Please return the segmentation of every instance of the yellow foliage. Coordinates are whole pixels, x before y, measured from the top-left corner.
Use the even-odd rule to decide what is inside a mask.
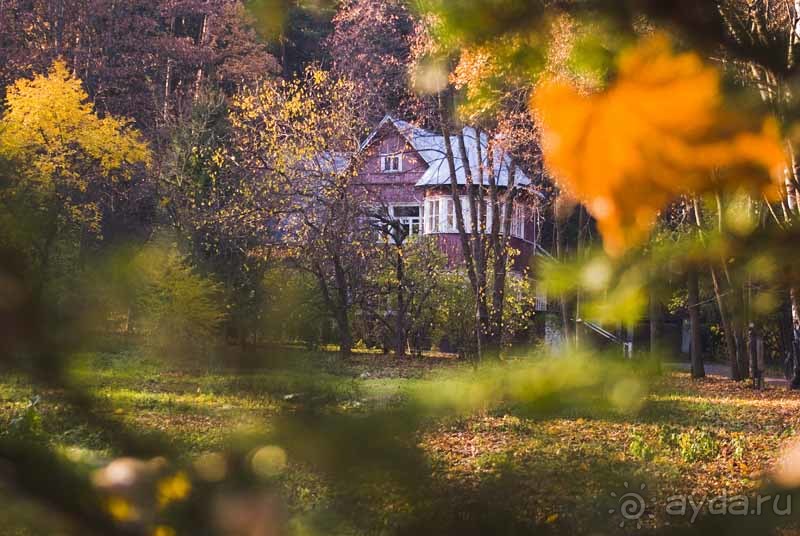
[[[319,229],[328,224],[316,220],[318,213],[307,209],[310,198],[333,199],[346,189],[357,168],[345,164],[358,151],[362,132],[353,83],[333,76],[315,67],[308,67],[300,77],[290,81],[283,80],[266,82],[255,89],[246,90],[232,99],[230,120],[235,136],[234,141],[244,156],[239,164],[246,168],[264,170],[257,183],[247,186],[259,192],[242,191],[242,199],[253,199],[265,193],[272,194],[270,209],[293,244],[309,244],[307,235],[311,228]],[[257,211],[258,218],[263,218],[264,211]]]
[[[106,506],[109,514],[117,521],[122,522],[129,522],[137,520],[140,516],[138,511],[134,505],[125,498],[115,496],[108,499]]]
[[[191,483],[184,472],[178,472],[178,473],[160,480],[157,485],[157,499],[160,507],[164,507],[174,502],[183,500],[188,496],[191,490]]]
[[[619,78],[603,94],[585,95],[568,83],[553,80],[545,82],[536,91],[531,103],[543,126],[543,149],[547,168],[566,190],[582,200],[597,221],[608,253],[618,255],[646,238],[660,209],[677,196],[688,193],[701,193],[723,188],[742,188],[772,197],[779,195],[779,183],[786,161],[777,124],[773,118],[759,118],[757,124],[744,114],[724,110],[718,70],[706,65],[696,53],[675,54],[666,35],[655,35],[647,38],[619,58]]]
[[[457,89],[466,88],[467,103],[462,106],[461,113],[468,117],[486,112],[493,104],[491,91],[486,89],[491,85],[491,80],[503,75],[502,64],[492,61],[494,57],[489,47],[476,47],[463,50],[455,69],[449,79]]]
[[[72,75],[62,61],[55,61],[47,75],[38,75],[31,79],[20,79],[7,89],[6,112],[0,120],[0,155],[24,163],[26,185],[44,194],[53,193],[57,184],[80,192],[87,191],[91,175],[86,171],[93,167],[105,176],[123,170],[125,165],[150,162],[149,149],[138,132],[133,129],[129,120],[108,115],[102,118],[98,117],[79,80]],[[67,204],[65,212],[74,218],[86,214],[86,210]]]

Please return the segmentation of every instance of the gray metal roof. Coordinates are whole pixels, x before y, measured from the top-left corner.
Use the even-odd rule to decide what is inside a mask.
[[[362,145],[362,149],[367,147],[374,139],[381,127],[390,122],[396,129],[417,152],[429,167],[415,185],[421,187],[450,185],[450,173],[446,155],[444,136],[415,126],[387,115],[380,123],[377,129]],[[478,135],[476,129],[466,126],[462,132],[473,182],[477,183],[481,167],[485,170],[488,168],[488,136],[481,132],[480,141],[482,166],[478,165]],[[507,187],[511,163],[510,157],[500,148],[495,145],[493,162],[495,180],[498,186]],[[466,185],[466,166],[461,154],[457,135],[451,135],[451,142],[455,157],[456,177],[458,185]],[[526,186],[532,182],[518,167],[515,173],[515,186]],[[489,185],[488,173],[484,172],[483,183]]]

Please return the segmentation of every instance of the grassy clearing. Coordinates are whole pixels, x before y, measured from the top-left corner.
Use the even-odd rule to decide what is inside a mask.
[[[695,383],[683,372],[659,377],[638,413],[628,414],[605,409],[571,410],[550,418],[532,417],[510,405],[466,417],[450,417],[425,424],[418,432],[420,446],[430,462],[435,508],[467,512],[477,509],[496,512],[501,525],[523,531],[541,529],[587,532],[601,526],[616,531],[619,519],[609,514],[625,485],[644,485],[648,508],[642,521],[647,528],[682,522],[666,516],[663,506],[668,496],[687,493],[697,497],[754,492],[763,482],[772,463],[800,427],[800,395],[772,388],[760,393],[715,376]],[[103,409],[145,433],[162,433],[186,459],[229,446],[236,436],[255,428],[268,429],[273,419],[296,410],[299,401],[314,400],[334,413],[396,407],[415,389],[433,386],[463,365],[445,360],[400,361],[366,354],[344,363],[329,355],[289,350],[259,367],[248,370],[200,367],[185,363],[165,364],[130,352],[82,354],[75,359],[74,377],[105,403]],[[5,377],[0,383],[0,421],[6,425],[25,412],[31,398],[40,397],[35,412],[41,438],[59,447],[71,459],[96,467],[115,455],[107,438],[93,430],[68,407],[57,392],[38,391],[21,378]],[[341,533],[359,532],[350,525],[321,520],[338,494],[313,468],[293,464],[282,480],[293,512],[315,517]],[[394,524],[394,518],[412,515],[411,507],[385,490],[375,490],[378,495],[365,516],[380,510],[380,520],[363,522],[378,533]],[[18,534],[55,534],[53,527],[36,530],[41,518],[15,501],[0,510],[0,517],[13,516],[5,526],[29,527]]]

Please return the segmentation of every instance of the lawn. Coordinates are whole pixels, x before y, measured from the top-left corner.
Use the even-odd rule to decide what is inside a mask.
[[[645,400],[632,411],[618,411],[600,406],[564,407],[536,415],[509,403],[415,421],[414,441],[425,459],[430,478],[425,482],[425,512],[463,519],[477,531],[484,522],[517,534],[536,530],[577,532],[616,531],[623,519],[616,510],[620,496],[633,489],[646,500],[645,515],[635,521],[647,529],[690,524],[691,510],[685,519],[666,514],[668,497],[686,493],[696,498],[753,493],[769,478],[769,469],[800,427],[800,395],[771,387],[761,393],[717,376],[694,382],[683,372],[670,372],[651,379]],[[159,432],[187,464],[206,453],[233,448],[248,434],[268,432],[277,419],[296,414],[312,402],[330,415],[365,415],[402,408],[419,392],[429,392],[454,375],[469,376],[471,368],[448,359],[399,360],[377,355],[360,355],[344,363],[332,354],[285,349],[249,359],[248,369],[158,361],[131,351],[85,353],[77,357],[72,376],[105,403],[105,412],[145,433]],[[325,526],[328,534],[390,533],[397,525],[411,526],[421,507],[391,485],[376,488],[354,475],[343,479],[294,458],[288,444],[289,466],[280,476],[280,485],[296,523]],[[4,377],[0,383],[0,421],[7,430],[18,425],[24,415],[42,439],[58,447],[66,457],[89,467],[100,467],[115,454],[108,437],[94,430],[66,404],[59,392],[34,389],[24,378]],[[58,534],[63,524],[6,492],[0,518],[12,534]],[[343,517],[332,513],[345,502],[355,514]]]

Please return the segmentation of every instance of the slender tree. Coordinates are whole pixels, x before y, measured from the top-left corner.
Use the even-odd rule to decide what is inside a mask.
[[[349,354],[353,344],[351,322],[354,309],[367,292],[366,276],[379,243],[363,208],[368,206],[363,192],[352,186],[358,166],[360,142],[364,132],[359,119],[352,84],[317,68],[308,68],[303,77],[290,82],[276,81],[242,93],[235,99],[232,120],[235,144],[242,150],[241,167],[251,178],[240,194],[241,203],[237,204],[236,215],[275,222],[271,229],[284,256],[298,268],[308,271],[318,282],[320,293],[336,325],[342,354]]]

